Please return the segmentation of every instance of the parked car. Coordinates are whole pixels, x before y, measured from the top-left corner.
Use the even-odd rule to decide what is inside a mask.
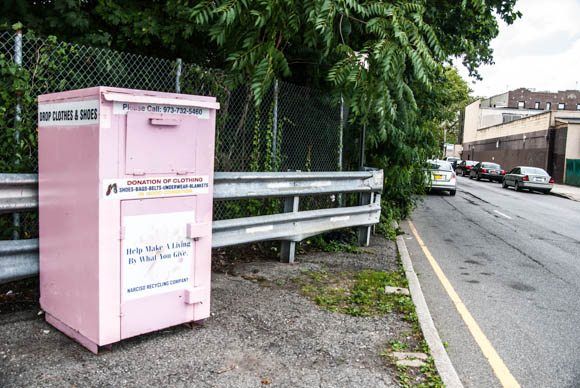
[[[442,160],[427,160],[426,179],[426,187],[428,191],[448,191],[451,196],[456,196],[456,175],[450,163]]]
[[[457,157],[447,157],[443,159],[448,162],[452,165],[454,171],[456,168],[458,163],[461,162],[461,159]]]
[[[477,161],[466,160],[460,162],[455,169],[456,174],[459,175],[464,176],[468,176],[472,168],[478,163],[480,163]]]
[[[495,181],[501,182],[506,174],[506,171],[502,169],[500,165],[496,163],[488,162],[480,162],[473,167],[470,172],[470,179],[477,179],[478,181],[482,179],[486,179],[490,181],[490,182]]]
[[[525,189],[542,192],[546,194],[552,190],[554,184],[554,180],[545,170],[536,167],[522,166],[518,166],[505,175],[502,186],[504,189],[513,186],[517,192]]]

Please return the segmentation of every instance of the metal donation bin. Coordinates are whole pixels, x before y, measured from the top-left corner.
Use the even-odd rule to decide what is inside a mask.
[[[40,301],[48,322],[95,353],[102,346],[144,333],[183,323],[203,320],[210,314],[211,243],[214,148],[216,111],[219,107],[216,98],[105,87],[104,86],[38,96],[39,158]]]

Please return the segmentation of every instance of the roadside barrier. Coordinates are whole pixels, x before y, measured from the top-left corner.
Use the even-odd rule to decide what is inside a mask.
[[[360,245],[368,245],[371,226],[379,222],[381,207],[380,200],[383,184],[383,171],[368,169],[367,171],[351,172],[216,172],[214,176],[214,201],[236,200],[258,198],[283,198],[283,213],[259,216],[213,221],[212,247],[216,248],[261,241],[274,240],[282,241],[281,252],[281,260],[290,263],[294,262],[296,242],[327,231],[349,227],[358,227],[358,237]],[[0,241],[0,283],[38,275],[38,239]],[[10,213],[28,211],[36,211],[38,206],[37,174],[0,174],[0,213]],[[359,204],[355,206],[299,211],[300,197],[348,193],[359,193]]]

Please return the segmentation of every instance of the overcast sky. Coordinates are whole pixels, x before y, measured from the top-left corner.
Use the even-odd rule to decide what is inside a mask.
[[[499,35],[491,44],[494,50],[494,65],[479,67],[483,80],[474,83],[463,66],[458,66],[460,73],[467,81],[476,96],[490,96],[521,87],[553,91],[580,88],[580,0],[518,0],[516,8],[523,13],[523,17],[510,26],[501,22]]]

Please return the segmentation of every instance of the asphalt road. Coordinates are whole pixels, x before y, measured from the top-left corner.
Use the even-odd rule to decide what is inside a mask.
[[[518,383],[525,387],[580,387],[580,203],[549,195],[502,189],[500,184],[472,181],[467,178],[458,178],[458,190],[455,198],[444,194],[427,195],[412,215],[412,220],[420,236],[468,310]],[[435,323],[442,339],[447,342],[449,355],[465,387],[492,387],[502,385],[442,285],[406,223],[401,226],[407,233],[405,240]]]

